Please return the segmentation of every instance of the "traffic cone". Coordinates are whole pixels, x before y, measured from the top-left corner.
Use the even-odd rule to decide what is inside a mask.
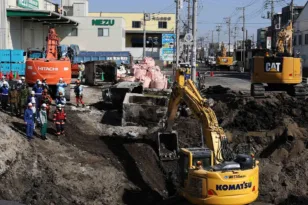
[[[9,80],[13,80],[14,76],[13,77],[13,73],[14,72],[10,71],[9,76]]]
[[[9,79],[9,72],[7,72],[6,77],[6,79]]]
[[[18,81],[20,78],[18,72],[16,72],[16,75],[15,77]]]

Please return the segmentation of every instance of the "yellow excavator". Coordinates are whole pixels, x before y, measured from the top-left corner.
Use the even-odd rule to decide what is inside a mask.
[[[307,93],[305,87],[302,83],[302,66],[301,59],[293,55],[292,37],[293,33],[292,23],[291,20],[288,26],[279,32],[276,44],[277,49],[276,53],[271,54],[267,51],[264,55],[254,56],[251,73],[251,96],[264,96],[266,91],[287,91],[289,95],[300,97],[305,97]]]
[[[167,117],[165,122],[163,131],[158,134],[158,148],[160,160],[164,161],[171,160],[178,160],[179,166],[179,176],[180,182],[179,193],[191,203],[198,205],[242,205],[251,203],[257,199],[259,191],[259,162],[254,158],[253,154],[241,154],[235,155],[228,146],[228,140],[223,130],[219,125],[215,114],[211,107],[214,103],[212,99],[206,99],[201,96],[192,80],[185,79],[186,69],[179,68],[176,72],[176,80],[173,86],[168,108]],[[202,147],[179,148],[177,131],[171,130],[178,110],[179,104],[184,102],[187,104],[201,124],[202,130],[200,139],[202,143]]]
[[[223,42],[221,44],[221,50],[218,55],[216,59],[216,67],[221,70],[223,69],[230,70],[232,65],[233,65],[233,57],[228,57],[227,54],[226,49]]]

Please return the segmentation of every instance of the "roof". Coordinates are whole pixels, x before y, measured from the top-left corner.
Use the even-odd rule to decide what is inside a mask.
[[[302,16],[303,14],[304,16],[304,11],[306,8],[308,4],[308,0],[306,3],[307,4],[305,4],[303,9],[299,16],[297,17],[296,22],[297,20],[300,21],[300,19]]]
[[[78,25],[78,22],[72,19],[55,12],[43,10],[22,9],[17,8],[8,8],[7,11],[7,17],[21,17],[24,21],[40,22],[47,25],[54,25],[58,24],[65,25]]]

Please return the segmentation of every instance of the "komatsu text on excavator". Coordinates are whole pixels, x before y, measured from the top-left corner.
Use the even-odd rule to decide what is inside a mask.
[[[168,107],[167,118],[163,132],[158,134],[158,144],[159,156],[162,161],[169,160],[178,160],[179,164],[179,176],[180,182],[179,193],[191,203],[198,205],[242,205],[251,203],[257,199],[259,191],[259,169],[258,162],[253,155],[240,154],[236,155],[227,146],[228,140],[223,130],[219,125],[215,114],[211,107],[214,102],[210,99],[206,99],[201,96],[193,82],[189,79],[185,81],[186,69],[178,68],[176,74],[176,81],[173,86],[171,96]],[[200,122],[202,126],[201,138],[202,146],[200,147],[183,148],[179,149],[177,132],[172,130],[173,123],[178,110],[179,104],[185,102],[190,109],[191,109],[195,116]]]

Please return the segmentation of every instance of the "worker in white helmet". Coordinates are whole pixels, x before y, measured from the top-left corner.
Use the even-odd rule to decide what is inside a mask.
[[[43,103],[41,106],[41,110],[39,111],[38,118],[38,123],[40,124],[41,130],[40,129],[41,137],[44,141],[45,140],[47,139],[46,135],[47,133],[48,121],[48,117],[46,109],[47,109],[47,104]]]
[[[33,116],[32,103],[28,103],[28,106],[24,113],[24,122],[26,125],[26,135],[28,139],[28,140],[32,140],[33,138],[34,127]]]
[[[64,110],[63,108],[62,110],[62,106],[63,105],[59,104],[58,103],[57,108],[54,113],[53,118],[54,123],[56,126],[56,134],[57,136],[64,135],[64,127],[66,120],[66,114]]]
[[[60,78],[58,83],[57,84],[57,91],[56,96],[59,96],[59,92],[63,93],[64,97],[65,95],[65,87],[67,87],[68,86],[66,82],[63,81],[63,78]]]
[[[83,78],[85,69],[85,65],[84,65],[83,61],[80,61],[79,66],[78,64],[79,73],[79,77],[78,78],[81,83],[83,82]]]

